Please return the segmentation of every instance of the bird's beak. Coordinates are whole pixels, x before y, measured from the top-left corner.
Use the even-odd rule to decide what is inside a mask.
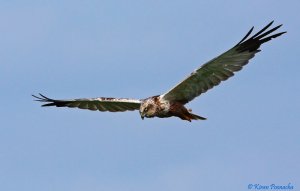
[[[144,120],[145,114],[142,112],[140,112],[141,119]]]

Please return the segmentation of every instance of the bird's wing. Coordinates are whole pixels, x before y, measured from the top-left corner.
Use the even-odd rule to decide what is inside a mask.
[[[102,98],[104,97],[86,99],[86,98],[79,99],[59,100],[51,99],[41,94],[39,94],[40,96],[31,95],[36,98],[38,99],[36,101],[44,102],[46,103],[41,106],[48,106],[65,107],[76,108],[92,110],[106,111],[115,112],[120,112],[138,110],[140,106],[141,102],[140,100],[123,98]]]
[[[282,26],[282,25],[277,26],[269,30],[266,30],[272,25],[273,21],[270,23],[261,30],[254,35],[252,37],[248,38],[253,30],[254,26],[239,43],[224,53],[201,66],[193,72],[188,77],[166,93],[161,96],[164,100],[175,101],[180,102],[184,104],[192,100],[196,97],[217,85],[222,81],[226,80],[230,77],[234,75],[234,72],[241,70],[243,66],[247,64],[250,59],[253,58],[256,53],[260,51],[259,49],[260,45],[287,32],[282,32],[270,35],[273,32]]]

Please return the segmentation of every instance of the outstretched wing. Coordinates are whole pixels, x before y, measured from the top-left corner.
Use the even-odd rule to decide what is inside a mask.
[[[239,43],[224,53],[201,66],[193,72],[183,81],[166,93],[162,95],[162,98],[166,100],[180,102],[184,104],[192,100],[196,97],[217,85],[222,81],[226,80],[230,77],[234,75],[234,72],[241,70],[243,66],[247,64],[250,59],[253,58],[256,53],[260,51],[259,49],[260,45],[287,32],[282,32],[274,34],[267,36],[270,34],[282,26],[282,25],[277,26],[269,30],[266,30],[272,25],[273,21],[270,23],[252,37],[248,38],[254,28],[254,26]]]
[[[120,99],[116,98],[102,98],[104,97],[86,99],[86,98],[81,99],[59,100],[51,99],[39,93],[40,97],[39,96],[31,95],[36,98],[38,99],[36,101],[44,102],[46,103],[41,106],[48,106],[65,107],[76,108],[94,110],[104,111],[117,112],[131,111],[136,110],[140,108],[141,101],[140,100],[121,98]]]

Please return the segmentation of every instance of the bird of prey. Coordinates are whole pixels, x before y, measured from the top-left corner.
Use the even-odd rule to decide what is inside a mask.
[[[222,54],[209,61],[194,71],[186,78],[174,87],[162,95],[153,96],[145,99],[110,98],[101,97],[95,98],[69,99],[63,100],[51,99],[41,94],[39,96],[31,95],[37,99],[36,101],[44,102],[43,106],[48,106],[65,107],[114,112],[120,112],[138,110],[142,119],[156,117],[163,118],[175,116],[183,120],[191,121],[194,120],[205,120],[206,118],[200,116],[192,113],[191,110],[187,109],[184,105],[191,101],[198,96],[234,75],[234,73],[242,69],[249,61],[252,58],[260,51],[259,49],[262,44],[287,32],[273,33],[283,25],[280,25],[270,29],[269,28],[273,23],[273,21],[266,26],[254,35],[249,37],[254,28],[253,26],[243,39],[230,49]]]

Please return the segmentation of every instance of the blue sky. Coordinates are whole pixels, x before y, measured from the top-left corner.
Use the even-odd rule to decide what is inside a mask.
[[[299,48],[300,38],[299,1],[220,1],[170,0],[164,1],[32,1],[2,1],[0,3],[0,81],[2,105],[0,109],[1,118],[0,137],[0,190],[19,191],[81,191],[92,190],[97,191],[184,190],[248,190],[248,184],[268,185],[272,184],[283,185],[290,183],[296,188],[300,186],[300,129]],[[205,121],[195,121],[191,123],[174,118],[141,120],[137,112],[115,113],[104,113],[73,109],[51,108],[41,108],[39,103],[33,102],[32,94],[42,93],[52,98],[75,98],[100,96],[142,98],[163,93],[183,79],[197,67],[230,48],[240,40],[253,25],[259,30],[273,19],[276,24],[285,24],[280,30],[288,33],[262,46],[262,51],[240,72],[234,77],[196,99],[187,105],[196,113],[209,119]]]

